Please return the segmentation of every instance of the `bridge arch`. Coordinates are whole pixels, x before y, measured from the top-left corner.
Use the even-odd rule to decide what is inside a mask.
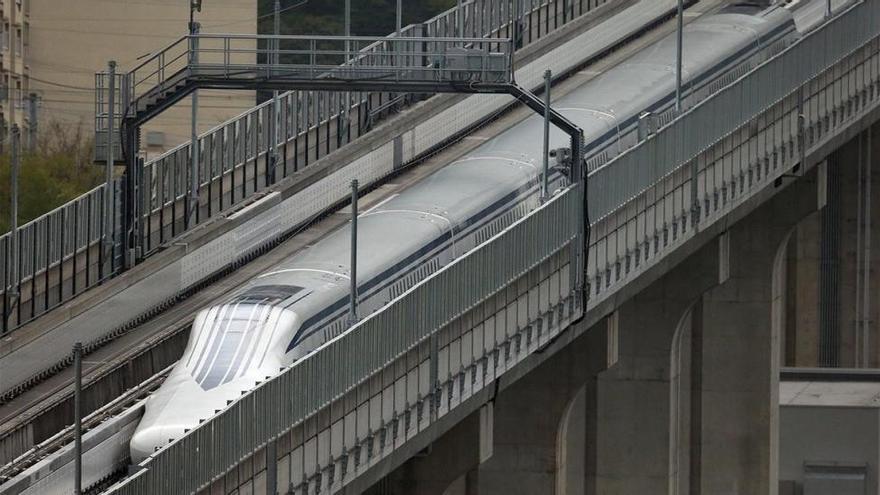
[[[585,495],[586,491],[587,435],[587,385],[582,385],[577,391],[566,406],[561,417],[557,433],[556,466],[556,495]]]

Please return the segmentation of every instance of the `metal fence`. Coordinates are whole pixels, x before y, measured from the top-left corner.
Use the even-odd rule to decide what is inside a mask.
[[[862,2],[674,120],[655,134],[589,175],[589,207],[594,226],[591,237],[588,276],[591,307],[596,305],[697,232],[739,206],[743,201],[792,171],[813,148],[880,103],[880,2]]]
[[[269,165],[272,148],[272,102],[268,101],[201,136],[199,140],[199,165],[200,201],[196,223],[204,222],[220,211],[249,197],[255,192],[297,172],[360,136],[381,120],[408,105],[422,100],[425,95],[382,92],[360,93],[308,91],[291,91],[282,94],[277,126],[280,139],[274,149],[279,161],[273,166]],[[511,2],[502,0],[475,0],[463,3],[464,37],[513,38],[515,28],[520,46],[528,45],[583,14],[604,4],[609,0],[519,0],[520,15],[515,17]],[[143,181],[150,186],[150,194],[145,196],[142,224],[146,227],[141,245],[145,256],[186,230],[184,211],[188,211],[190,144],[186,143],[146,164]],[[456,25],[457,9],[452,9],[422,24],[410,25],[402,30],[401,38],[432,38],[453,37],[460,34]],[[381,52],[381,46],[372,46],[364,50]],[[517,17],[516,28],[509,21]]]
[[[830,21],[831,25],[815,31],[725,88],[711,98],[704,100],[662,129],[655,135],[643,141],[606,166],[592,173],[590,177],[590,208],[592,217],[598,219],[610,213],[658,181],[768,108],[787,97],[814,77],[875,37],[880,19],[880,6],[875,2],[865,2]],[[797,121],[793,120],[782,132],[797,131]]]
[[[348,94],[340,92],[294,91],[282,94],[278,124],[277,165],[266,173],[271,143],[270,132],[271,102],[266,102],[199,136],[199,161],[200,203],[196,211],[198,224],[253,195],[257,191],[304,168],[361,135],[383,119],[426,96],[380,92]],[[0,272],[4,311],[0,334],[12,330],[122,271],[117,237],[113,243],[115,250],[99,248],[105,238],[104,211],[109,209],[115,220],[114,232],[118,232],[122,183],[116,181],[109,208],[102,206],[103,184],[67,204],[20,227],[16,233],[17,247],[13,252],[10,233],[0,237]],[[465,37],[511,38],[516,28],[520,47],[532,43],[610,0],[522,0],[512,3],[507,0],[473,0],[462,5]],[[188,207],[190,146],[188,142],[144,164],[144,181],[148,189],[142,210],[143,237],[140,242],[145,257],[191,228],[185,220]],[[452,37],[457,35],[455,8],[425,22],[404,28],[403,37]],[[98,112],[97,135],[102,136],[108,112]],[[509,21],[513,17],[518,18],[514,28]]]
[[[118,494],[188,493],[199,489],[271,440],[286,432],[422,343],[452,321],[505,287],[542,262],[570,245],[581,221],[582,187],[573,187],[561,193],[508,229],[417,285],[382,309],[235,402],[222,412],[155,454],[142,466],[146,468],[111,491]],[[193,456],[193,451],[206,454]]]
[[[108,196],[109,204],[105,202],[105,185],[99,186],[80,197],[18,228],[15,233],[7,233],[0,237],[0,276],[4,282],[2,333],[26,322],[114,275],[119,269],[121,255],[112,243],[104,244],[104,238],[113,238],[113,232],[107,235],[105,218],[108,213],[114,220],[114,231],[118,231],[119,219],[120,181],[114,181],[112,193]]]
[[[715,221],[795,166],[808,150],[880,104],[880,2],[863,2],[707,101],[696,106],[637,147],[590,175],[591,208],[595,219],[590,258],[596,293],[609,293],[609,287],[625,280],[631,264],[623,258],[635,254],[635,267],[639,259],[654,260],[694,233],[694,225]],[[410,290],[387,307],[236,402],[221,413],[156,454],[139,473],[114,488],[114,493],[189,492],[204,488],[211,479],[254,454],[259,448],[341,397],[493,293],[572,241],[577,230],[581,196],[578,188],[562,194],[502,234]],[[323,486],[319,469],[316,486]],[[303,484],[304,492],[315,485]]]

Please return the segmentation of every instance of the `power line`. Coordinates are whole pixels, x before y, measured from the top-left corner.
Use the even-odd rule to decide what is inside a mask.
[[[90,30],[81,30],[65,28],[33,27],[31,36],[34,36],[33,31],[51,31],[91,35],[114,36],[125,37],[148,38],[171,40],[174,36],[155,34],[119,32],[114,32]]]
[[[303,5],[309,2],[306,0],[301,0],[301,1],[279,10],[279,14],[286,12]],[[213,29],[214,28],[223,27],[236,24],[240,24],[246,22],[250,22],[250,20],[246,20],[242,21],[241,20],[215,25],[209,26]],[[263,19],[274,17],[275,14],[274,11],[271,13],[262,15],[255,18],[256,21],[258,22]]]
[[[30,81],[35,81],[50,85],[74,90],[94,92],[96,90],[93,88],[89,88],[77,86],[70,85],[42,79],[31,76],[29,76]]]

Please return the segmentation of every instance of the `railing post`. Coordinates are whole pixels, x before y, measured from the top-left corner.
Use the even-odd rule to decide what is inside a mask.
[[[74,489],[74,493],[78,495],[82,494],[82,344],[78,342],[74,345],[73,352],[75,378],[74,385],[74,460],[75,464]]]
[[[350,301],[349,321],[352,326],[358,321],[357,312],[358,297],[357,288],[357,231],[358,209],[358,180],[354,179],[351,183],[351,206],[352,210],[351,233],[350,279]]]
[[[797,133],[798,137],[799,165],[800,176],[805,172],[806,163],[805,165],[806,149],[806,119],[804,105],[804,88],[802,85],[798,90],[798,113],[797,117],[798,127]]]
[[[551,98],[551,89],[552,73],[549,69],[544,72],[545,88],[545,101],[544,118],[543,141],[543,167],[542,176],[541,195],[540,199],[544,203],[548,198],[549,159],[550,114]]]
[[[351,48],[350,44],[351,30],[351,0],[345,0],[344,9],[344,27],[346,40],[345,41],[345,45],[346,59],[344,65],[348,66],[351,59]]]
[[[464,17],[462,8],[463,6],[463,0],[457,0],[456,12],[456,16],[457,32],[459,38],[464,38]]]
[[[124,120],[121,128],[123,136],[122,142],[125,155],[125,172],[122,193],[122,222],[118,237],[122,252],[122,263],[123,269],[132,268],[136,263],[136,254],[140,238],[139,234],[140,224],[138,216],[138,200],[140,189],[138,168],[139,162],[137,156],[139,145],[139,127],[132,118],[125,118],[127,112],[132,106],[136,75],[132,72],[123,75],[122,92],[122,104]]]
[[[192,95],[191,106],[191,115],[190,180],[189,210],[186,216],[186,228],[192,228],[196,224],[198,217],[199,193],[199,179],[198,175],[199,165],[198,118],[198,91],[194,90]],[[190,65],[193,66],[198,63],[198,35],[200,26],[198,22],[193,22],[190,27],[191,34],[190,41]]]
[[[275,173],[278,160],[277,152],[279,123],[280,109],[279,91],[274,89],[273,96],[269,134],[270,143],[268,154],[267,183],[272,184],[275,182]],[[274,34],[276,37],[273,41],[274,49],[272,53],[270,68],[270,72],[280,64],[280,30],[280,13],[281,9],[280,0],[275,0],[274,5]]]
[[[274,495],[278,493],[277,487],[278,481],[278,470],[277,447],[277,438],[269,441],[266,447],[266,495]]]
[[[676,114],[680,113],[682,109],[682,68],[683,46],[683,0],[678,0],[677,19],[677,48],[676,71],[676,95],[675,108]]]

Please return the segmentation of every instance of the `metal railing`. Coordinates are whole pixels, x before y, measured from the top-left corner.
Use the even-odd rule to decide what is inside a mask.
[[[350,83],[357,82],[358,86],[399,91],[401,84],[428,90],[437,85],[452,88],[463,85],[503,85],[512,83],[513,44],[509,39],[393,37],[282,36],[220,34],[189,35],[151,57],[126,75],[129,82],[129,98],[137,112],[163,108],[164,100],[175,101],[174,96],[197,82],[200,87],[241,88],[243,84],[260,89],[273,87],[310,86],[317,90],[349,90]]]
[[[234,119],[218,126],[202,135],[199,140],[199,164],[200,202],[196,211],[198,224],[274,183],[299,171],[362,135],[380,121],[408,105],[422,100],[425,95],[383,92],[359,93],[308,91],[291,91],[282,93],[280,115],[273,115],[271,101],[262,104]],[[510,2],[495,0],[477,0],[462,3],[465,37],[512,38],[516,28],[519,47],[529,45],[583,14],[605,4],[609,0],[521,0],[522,13],[515,29],[510,24]],[[189,211],[187,196],[190,170],[190,144],[186,143],[145,164],[144,183],[150,185],[150,194],[146,195],[142,221],[146,227],[142,244],[144,254],[148,255],[185,231],[184,212]],[[408,26],[402,30],[401,38],[432,38],[457,36],[456,11],[452,9],[424,23]],[[279,142],[273,144],[274,136],[270,136],[272,118],[277,118]],[[279,160],[270,167],[270,151],[274,148]],[[379,50],[375,45],[364,50]]]
[[[118,180],[113,183],[109,206],[105,201],[106,185],[101,185],[69,203],[57,208],[18,228],[15,233],[0,235],[0,275],[3,279],[3,320],[0,328],[3,332],[16,327],[57,306],[117,273],[121,262],[118,250],[104,244],[105,238],[113,236],[113,232],[107,233],[106,214],[112,215],[116,231],[119,227],[119,206],[121,195],[121,184]],[[11,252],[12,245],[17,246],[16,252]],[[14,234],[16,242],[11,242]]]
[[[107,130],[112,117],[113,127],[117,132],[121,127],[124,84],[123,78],[114,76],[112,83],[114,87],[110,89],[111,79],[109,72],[101,72],[95,74],[95,127],[96,131],[94,146],[94,157],[96,162],[105,162],[107,158],[108,134]],[[115,162],[121,163],[124,159],[120,139],[115,139],[113,154]],[[112,98],[113,109],[110,108]],[[113,90],[113,98],[110,97]]]
[[[503,232],[418,284],[380,310],[233,403],[222,412],[155,454],[142,465],[146,468],[111,491],[119,494],[188,493],[199,489],[271,440],[278,437],[366,381],[377,372],[438,336],[443,328],[553,256],[562,253],[566,266],[573,266],[571,245],[581,221],[582,187],[575,186],[559,194]],[[447,363],[443,373],[439,361],[441,352],[436,352],[417,381],[427,383],[431,374],[439,381],[429,386],[419,400],[427,410],[411,425],[419,431],[425,428],[450,409],[449,389],[442,385],[459,376]],[[482,347],[467,361],[481,367],[491,359],[497,364],[500,351],[509,356],[511,347],[507,339],[520,341],[527,329],[516,326],[523,334],[505,331],[505,340]],[[552,338],[551,332],[529,331],[530,340],[516,345],[532,352]],[[569,292],[561,297],[570,303],[565,318],[575,318],[578,310]],[[360,448],[358,442],[342,441],[341,449],[346,457]],[[558,290],[566,293],[571,287],[561,275],[556,281]],[[545,297],[544,312],[558,313]],[[493,366],[493,377],[504,371]],[[319,463],[317,477],[325,467]],[[481,379],[484,387],[491,382]],[[206,454],[193,456],[192,451]]]
[[[270,102],[264,103],[201,135],[199,139],[199,172],[201,193],[196,224],[202,223],[271,184],[300,170],[360,136],[378,122],[407,105],[421,100],[425,95],[404,95],[386,92],[347,94],[343,92],[291,91],[281,95],[281,110],[278,116],[279,142],[274,146],[280,156],[277,165],[267,171],[268,152],[273,146],[269,134]],[[20,227],[17,253],[9,252],[9,234],[0,237],[1,285],[6,317],[0,327],[0,334],[16,328],[123,270],[117,245],[111,257],[98,251],[98,236],[103,236],[102,186]],[[184,216],[187,206],[190,144],[186,142],[144,165],[144,181],[150,192],[144,195],[143,222],[145,234],[142,244],[144,254],[149,255],[186,231]],[[610,0],[519,0],[522,14],[517,20],[518,44],[524,47]],[[504,0],[472,0],[463,4],[464,36],[472,38],[513,38],[510,3]],[[409,26],[403,30],[402,37],[452,37],[457,35],[455,8],[423,23]],[[97,106],[96,135],[105,137],[109,111]],[[122,186],[116,182],[111,208],[117,230]],[[118,77],[116,102],[122,101],[122,77]],[[120,102],[115,115],[117,124],[121,118]],[[177,55],[168,54],[164,66]],[[117,144],[115,156],[123,156]],[[95,82],[105,81],[100,74]]]
[[[588,275],[590,306],[594,306],[709,224],[736,208],[746,199],[791,172],[793,167],[824,139],[880,103],[880,43],[876,37],[880,31],[880,3],[863,1],[688,111],[645,140],[589,175],[589,207],[594,226],[591,242]]]
[[[287,442],[288,481],[297,494],[339,488],[338,484],[357,473],[359,459],[377,459],[388,454],[388,431],[392,431],[391,449],[408,440],[417,432],[458,402],[468,386],[486,385],[485,365],[457,368],[447,364],[448,383],[436,378],[445,373],[432,368],[425,388],[420,364],[436,361],[436,346],[447,346],[448,355],[465,356],[464,324],[432,341],[437,331],[539,262],[570,243],[577,228],[575,213],[580,211],[579,191],[569,190],[486,244],[426,280],[376,314],[229,406],[220,414],[162,450],[144,465],[147,469],[113,488],[113,493],[189,492],[206,488],[213,477],[246,460],[255,458],[262,447],[280,438]],[[863,2],[667,125],[650,138],[590,175],[591,212],[594,216],[589,267],[592,280],[590,307],[596,304],[686,240],[792,170],[804,156],[834,134],[880,106],[880,2]],[[344,394],[390,365],[404,365],[395,358],[420,350],[406,361],[420,394],[418,403],[427,402],[430,414],[395,393],[398,382],[382,380],[379,395],[388,391],[392,414],[380,413],[381,421],[368,421],[369,429],[360,425],[359,406],[349,407]],[[509,330],[483,347],[471,344],[474,362],[499,361],[499,354],[513,354]],[[320,411],[327,417],[294,435],[285,433]],[[354,414],[355,433],[346,432],[347,418]],[[326,408],[338,401],[342,410]],[[375,437],[381,439],[377,458]],[[294,477],[294,462],[301,473]]]

